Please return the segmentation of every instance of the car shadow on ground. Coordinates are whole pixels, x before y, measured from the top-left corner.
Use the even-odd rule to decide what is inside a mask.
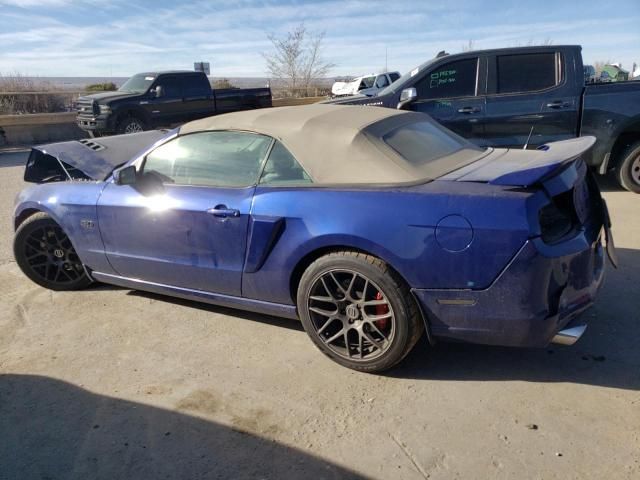
[[[193,308],[221,315],[225,315],[270,325],[277,327],[290,329],[300,331],[304,331],[301,322],[295,320],[267,315],[215,305],[203,303],[171,297],[143,291],[131,290],[128,295],[141,297],[169,303],[188,308]]]
[[[640,391],[640,312],[637,307],[640,281],[640,250],[618,248],[620,267],[615,271],[609,264],[605,280],[594,307],[583,314],[589,325],[585,334],[577,343],[569,347],[551,345],[544,349],[523,349],[439,342],[434,348],[429,348],[425,340],[418,345],[399,367],[389,373],[393,377],[433,380],[488,381],[503,381],[514,380],[538,382],[567,382]]]
[[[363,478],[354,472],[298,450],[244,431],[182,413],[96,394],[62,381],[46,377],[26,375],[0,375],[0,430],[2,437],[0,444],[0,477],[20,479],[126,479],[253,478],[294,479],[303,478],[324,479]]]
[[[566,382],[633,390],[640,390],[640,321],[640,313],[637,308],[638,287],[640,283],[640,250],[617,248],[620,268],[615,270],[608,263],[604,286],[597,297],[595,306],[583,314],[589,324],[587,332],[576,344],[570,347],[551,345],[544,349],[527,349],[440,342],[434,347],[430,347],[424,337],[409,355],[401,364],[384,375],[391,377],[430,380],[491,381],[503,381],[516,380],[538,382]],[[139,291],[129,291],[128,295],[137,296],[239,318],[270,325],[277,328],[287,328],[303,332],[303,327],[299,321],[190,301]],[[115,289],[121,288],[104,285],[96,288]],[[310,340],[308,348],[314,348]]]

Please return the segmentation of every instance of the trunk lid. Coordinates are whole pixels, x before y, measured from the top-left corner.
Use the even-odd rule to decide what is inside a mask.
[[[476,162],[448,174],[440,179],[468,182],[481,182],[496,185],[522,187],[528,187],[538,183],[543,183],[556,171],[577,159],[595,143],[595,137],[581,137],[550,143],[542,146],[535,150],[496,149]]]

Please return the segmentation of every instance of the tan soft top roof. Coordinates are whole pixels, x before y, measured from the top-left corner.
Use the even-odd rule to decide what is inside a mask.
[[[271,108],[245,111],[216,116],[190,122],[180,128],[180,134],[211,130],[239,130],[250,131],[274,137],[285,145],[317,183],[334,184],[377,183],[400,183],[417,181],[418,172],[391,149],[385,146],[379,139],[381,135],[402,125],[418,121],[431,121],[426,115],[378,107],[314,104],[312,105]]]

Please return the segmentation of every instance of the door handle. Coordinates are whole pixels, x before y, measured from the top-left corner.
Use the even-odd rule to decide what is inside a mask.
[[[479,107],[474,107],[466,106],[468,107],[463,107],[458,109],[457,112],[460,113],[467,114],[478,113],[481,111]]]
[[[240,211],[236,209],[227,208],[227,205],[217,205],[216,207],[208,209],[207,213],[212,215],[216,217],[224,218],[231,217],[240,217]]]
[[[557,100],[546,104],[546,107],[549,108],[555,109],[564,108],[570,107],[572,105],[568,102],[566,102],[561,100]]]

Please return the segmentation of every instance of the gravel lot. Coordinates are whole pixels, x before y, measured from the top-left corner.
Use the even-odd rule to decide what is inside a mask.
[[[604,184],[622,268],[609,269],[597,306],[585,313],[591,324],[584,337],[572,347],[525,350],[442,343],[431,349],[424,338],[402,366],[385,376],[358,374],[332,363],[314,348],[297,322],[192,303],[105,286],[74,293],[55,293],[38,287],[20,273],[11,253],[13,199],[21,187],[25,154],[0,154],[0,283],[0,479],[117,478],[347,478],[414,479],[489,478],[640,478],[640,232],[639,197]]]

